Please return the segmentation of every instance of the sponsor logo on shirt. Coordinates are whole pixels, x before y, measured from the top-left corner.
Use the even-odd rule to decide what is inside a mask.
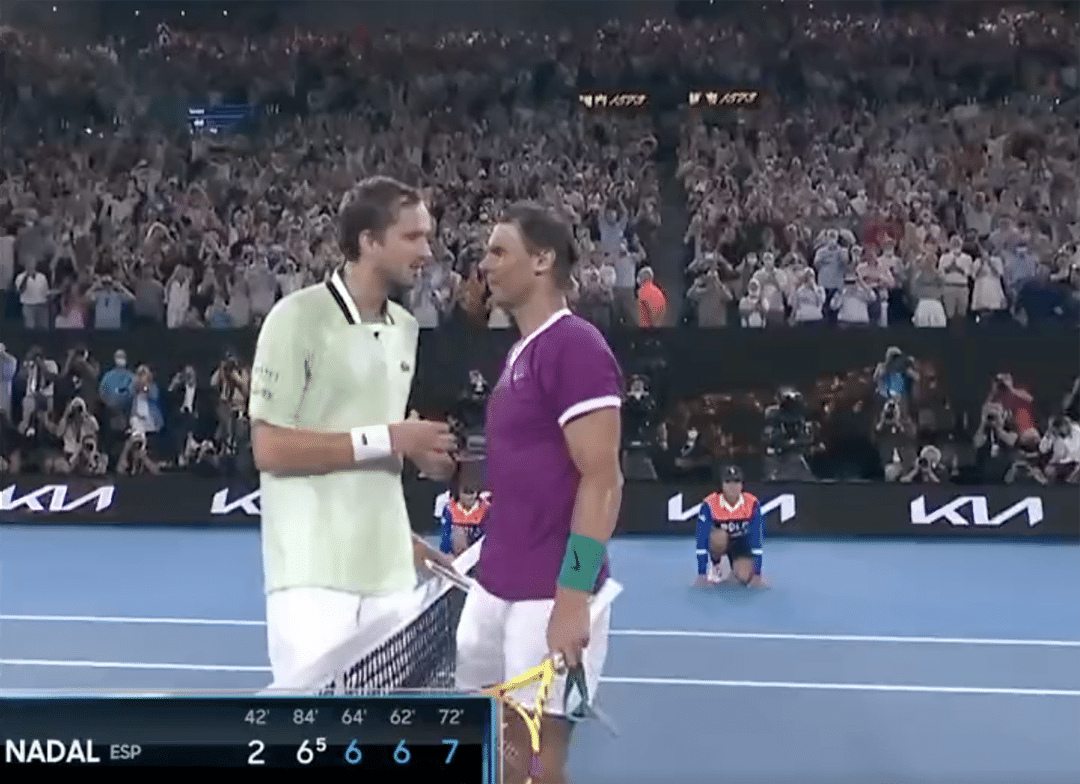
[[[278,381],[280,377],[279,373],[263,366],[256,365],[252,370],[252,378],[260,377],[270,383]]]

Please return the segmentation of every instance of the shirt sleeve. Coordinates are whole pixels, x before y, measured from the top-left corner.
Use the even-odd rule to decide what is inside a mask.
[[[713,526],[713,518],[708,504],[702,502],[697,516],[696,535],[696,555],[698,575],[703,577],[706,573],[709,559],[708,545],[710,532]]]
[[[251,421],[259,420],[281,427],[295,427],[310,375],[310,357],[304,337],[310,329],[300,324],[294,301],[271,309],[260,330],[253,365],[249,409]]]
[[[440,517],[441,551],[445,554],[449,554],[452,549],[452,524],[449,506],[443,509]]]
[[[445,491],[436,497],[434,507],[434,516],[438,521],[442,521],[443,514],[449,502],[450,495],[449,491]]]
[[[764,525],[760,501],[755,501],[755,506],[749,529],[751,551],[754,558],[754,573],[760,576],[762,567],[764,531]]]
[[[616,359],[599,331],[589,325],[576,325],[576,329],[560,345],[552,363],[546,363],[542,371],[551,379],[551,396],[560,426],[564,426],[575,418],[601,408],[620,407],[622,399],[622,375]]]

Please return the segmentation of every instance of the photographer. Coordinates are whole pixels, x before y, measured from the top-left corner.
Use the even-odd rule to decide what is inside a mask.
[[[162,447],[158,437],[163,433],[164,421],[159,403],[160,397],[159,389],[148,366],[140,365],[136,370],[133,386],[133,397],[129,419],[129,429],[144,434],[148,440],[150,448],[156,452]]]
[[[1013,449],[1018,438],[1015,427],[1002,406],[996,403],[991,403],[984,406],[982,418],[973,438],[973,446],[976,450],[975,467],[979,480],[986,483],[995,483],[1003,481],[1006,472],[1013,462]]]
[[[75,397],[68,405],[63,414],[58,425],[57,430],[65,457],[72,465],[82,450],[84,439],[91,438],[96,439],[99,428],[99,424],[96,418],[88,412],[85,401],[80,397]]]
[[[894,346],[887,349],[884,360],[876,365],[873,375],[873,383],[880,399],[885,400],[892,398],[899,398],[910,404],[912,395],[920,376],[915,369],[914,359],[902,352],[900,348]]]
[[[56,425],[44,409],[35,410],[29,417],[24,417],[24,422],[18,429],[21,440],[20,448],[22,459],[22,467],[25,473],[38,473],[53,474],[66,473],[67,465],[57,433]]]
[[[1039,446],[1040,453],[1049,456],[1045,471],[1048,482],[1060,482],[1077,483],[1080,479],[1080,425],[1059,414],[1051,420],[1050,425]]]
[[[227,443],[233,440],[236,417],[246,409],[248,393],[250,386],[250,377],[246,370],[239,365],[236,355],[228,350],[211,377],[210,384],[217,394],[217,416],[219,425],[216,438],[219,442]]]
[[[98,387],[98,378],[101,370],[97,362],[90,357],[88,349],[83,345],[68,351],[60,376],[63,381],[63,388],[62,393],[70,398],[81,397],[85,403],[88,410],[94,410],[97,401]]]
[[[160,467],[150,457],[146,447],[146,434],[138,430],[133,430],[124,445],[117,463],[117,475],[130,476],[149,474],[153,475],[160,473]]]
[[[87,436],[80,442],[78,452],[68,458],[71,473],[81,476],[92,477],[106,474],[108,466],[108,457],[98,449],[96,436]]]
[[[197,374],[193,366],[187,365],[171,379],[167,391],[170,440],[173,446],[169,453],[179,457],[186,451],[190,436],[194,435],[196,441],[200,442],[213,436],[214,403],[215,397],[213,392],[200,385]]]
[[[1017,442],[1015,460],[1004,476],[1004,483],[1009,484],[1034,482],[1041,485],[1045,485],[1049,482],[1042,468],[1043,456],[1040,450],[1041,439],[1037,430],[1029,429],[1020,435]]]
[[[40,348],[31,347],[17,376],[22,385],[23,395],[21,429],[25,429],[33,419],[36,412],[52,413],[55,389],[54,383],[58,375],[58,369],[55,362],[44,357]]]
[[[777,404],[768,408],[765,413],[765,424],[762,435],[765,450],[764,465],[765,481],[771,482],[788,481],[814,481],[815,478],[806,461],[806,453],[813,441],[813,429],[806,417],[802,394],[792,388],[782,388],[777,395]]]
[[[925,446],[920,452],[915,465],[899,479],[901,483],[942,483],[947,481],[954,472],[954,467],[947,466],[942,459],[942,452],[935,446]]]
[[[94,302],[95,313],[94,318],[94,329],[119,329],[123,327],[122,320],[124,304],[134,303],[135,295],[126,287],[109,274],[98,277],[86,295],[87,300]]]
[[[209,439],[197,440],[193,434],[189,431],[184,448],[177,459],[177,466],[199,476],[210,477],[217,476],[220,472],[220,463],[218,451],[213,441]]]
[[[894,397],[886,400],[874,429],[874,439],[880,458],[885,480],[892,483],[911,471],[916,462],[916,426],[907,414],[901,398]]]

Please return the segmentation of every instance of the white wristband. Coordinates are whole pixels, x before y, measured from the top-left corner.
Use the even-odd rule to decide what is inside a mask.
[[[392,453],[390,434],[388,426],[384,425],[353,428],[350,432],[352,443],[354,459],[357,463],[389,457]]]

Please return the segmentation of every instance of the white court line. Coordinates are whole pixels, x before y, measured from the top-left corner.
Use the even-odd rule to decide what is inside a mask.
[[[911,685],[797,682],[741,681],[667,678],[602,677],[601,682],[623,684],[677,686],[704,686],[738,688],[757,688],[803,690],[850,691],[956,694],[969,695],[1048,696],[1080,697],[1080,690],[934,686]]]
[[[161,670],[197,671],[202,672],[236,672],[269,673],[271,668],[264,666],[225,665],[208,665],[177,663],[108,662],[81,660],[18,659],[0,659],[0,666],[54,667],[71,668]]]
[[[0,621],[80,623],[167,625],[209,626],[264,627],[265,621],[220,619],[151,617],[100,616],[56,615],[0,615]]]
[[[941,644],[987,646],[1014,646],[1080,648],[1080,640],[974,638],[954,637],[773,633],[651,629],[613,629],[608,633],[612,636],[638,637],[755,640],[912,644]],[[192,618],[55,615],[0,615],[0,621],[163,625],[265,627],[265,621]]]
[[[915,644],[937,644],[1003,646],[1032,646],[1080,648],[1080,640],[1025,639],[978,638],[954,637],[858,635],[830,634],[762,633],[728,632],[718,631],[647,630],[610,630],[610,636],[644,637],[682,637],[727,639],[850,642]]]
[[[932,686],[879,684],[796,682],[691,679],[681,678],[602,677],[600,682],[617,684],[743,688],[910,693],[929,693],[969,695],[1028,696],[1047,696],[1080,697],[1080,690]],[[205,672],[269,672],[269,667],[222,665],[205,665],[169,663],[113,662],[62,660],[0,659],[0,665],[77,668],[196,671]]]

